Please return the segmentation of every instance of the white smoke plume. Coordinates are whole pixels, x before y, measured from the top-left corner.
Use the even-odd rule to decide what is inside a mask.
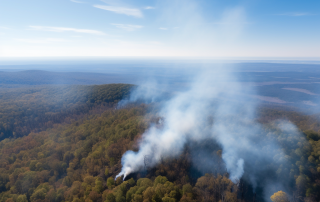
[[[133,89],[133,92],[128,99],[121,100],[118,104],[118,108],[120,108],[128,104],[129,103],[140,101],[144,102],[145,103],[150,103],[161,100],[163,96],[164,92],[155,87],[160,85],[154,80],[150,80],[152,81],[147,81],[145,82]]]
[[[218,143],[222,149],[222,157],[227,171],[231,180],[236,183],[242,178],[247,170],[246,179],[252,184],[254,188],[257,186],[257,180],[258,176],[272,168],[264,166],[270,163],[274,165],[286,164],[283,151],[273,137],[277,136],[255,121],[256,102],[252,96],[254,89],[239,82],[231,71],[220,68],[212,68],[210,69],[203,69],[201,74],[197,76],[190,88],[177,94],[164,103],[160,113],[164,120],[163,127],[152,126],[144,134],[138,152],[129,151],[124,154],[122,158],[122,170],[116,177],[124,176],[124,178],[131,173],[140,171],[145,168],[145,158],[148,157],[148,167],[156,166],[162,158],[174,158],[180,155],[186,145],[191,142],[199,142],[208,140],[212,140]],[[286,122],[283,129],[279,128],[279,130],[290,131],[291,133],[298,134],[297,129],[290,123]],[[133,92],[133,98],[140,93]],[[207,120],[212,117],[213,123]],[[149,95],[154,96],[154,91]],[[148,96],[144,93],[144,99]]]
[[[286,185],[282,181],[268,176],[277,172],[278,167],[288,165],[284,152],[277,140],[277,134],[255,121],[257,100],[253,88],[237,81],[237,76],[232,69],[227,69],[225,65],[220,67],[200,68],[192,83],[188,89],[165,96],[163,92],[170,91],[170,83],[165,90],[154,82],[141,85],[132,93],[130,99],[122,101],[119,106],[123,106],[128,103],[143,100],[148,103],[161,100],[161,109],[159,113],[163,120],[162,127],[152,126],[144,133],[140,143],[138,152],[128,151],[122,157],[122,170],[115,178],[122,176],[125,178],[131,173],[142,171],[146,167],[145,163],[147,158],[148,167],[156,166],[162,159],[178,157],[183,151],[186,145],[204,142],[214,142],[213,147],[219,146],[222,150],[222,159],[226,170],[229,174],[229,178],[235,183],[244,178],[255,190],[259,185],[267,189],[266,194],[272,193],[270,187],[281,187],[282,191]],[[158,8],[163,4],[166,9],[158,23],[171,27],[176,27],[172,42],[173,46],[190,51],[195,51],[203,57],[212,54],[218,56],[224,52],[238,54],[242,51],[233,46],[238,43],[237,37],[242,34],[247,22],[245,9],[240,6],[224,10],[222,14],[218,16],[214,22],[208,22],[198,10],[197,2],[193,0],[172,0],[159,1]],[[193,162],[198,161],[202,154],[206,164],[213,165],[217,163],[206,151],[200,148],[194,156]],[[278,131],[288,132],[288,128],[293,129],[290,133],[299,137],[299,132],[291,123],[285,122],[287,129],[277,126]],[[270,196],[266,196],[266,202]],[[198,167],[203,165],[197,163]],[[219,172],[224,172],[220,168]]]

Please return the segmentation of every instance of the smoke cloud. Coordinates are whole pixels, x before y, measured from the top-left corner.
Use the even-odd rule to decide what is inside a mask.
[[[148,167],[156,166],[162,158],[174,158],[180,155],[183,151],[186,145],[194,143],[200,143],[208,140],[216,143],[211,146],[213,147],[219,146],[222,150],[222,159],[224,163],[225,169],[229,174],[229,178],[236,184],[242,177],[251,184],[254,189],[261,183],[257,180],[268,180],[268,185],[275,183],[282,183],[278,179],[270,177],[270,172],[275,173],[280,165],[286,165],[287,161],[281,146],[277,140],[277,134],[259,123],[255,121],[257,101],[252,94],[256,93],[253,88],[238,82],[235,74],[221,67],[219,68],[210,68],[202,69],[198,76],[196,76],[190,88],[184,91],[178,93],[163,102],[160,112],[163,122],[161,127],[155,126],[151,126],[143,135],[138,152],[128,151],[122,156],[122,170],[116,177],[124,176],[124,178],[131,173],[141,171],[145,169],[146,157],[148,163]],[[160,98],[162,95],[156,96],[154,91],[147,91],[152,87],[139,87],[132,93],[131,100],[124,102],[136,101],[140,94],[140,99],[151,100],[157,100],[151,98]],[[289,122],[283,121],[274,125],[278,132],[288,133],[293,136],[299,136],[298,129]],[[206,160],[208,164],[216,164],[215,159],[206,158],[205,151],[202,151]],[[152,89],[157,89],[156,85]],[[200,155],[196,155],[198,159]]]
[[[213,144],[205,149],[200,147],[191,149],[193,161],[199,171],[205,172],[228,172],[230,180],[237,184],[242,179],[251,184],[254,190],[259,187],[267,189],[265,199],[269,200],[270,187],[278,187],[285,191],[288,186],[285,181],[278,178],[277,173],[280,167],[287,167],[288,163],[281,145],[278,140],[279,131],[297,137],[301,136],[295,126],[288,122],[275,123],[273,130],[264,126],[256,121],[257,96],[254,88],[238,81],[236,71],[229,67],[217,65],[213,67],[200,67],[191,84],[185,89],[165,96],[163,92],[170,91],[170,83],[165,90],[154,82],[150,82],[140,86],[133,91],[129,100],[125,100],[119,103],[120,107],[131,102],[142,101],[149,102],[161,101],[159,114],[163,123],[151,126],[143,135],[140,143],[138,152],[128,151],[122,157],[122,170],[116,177],[124,176],[124,180],[128,174],[141,171],[148,167],[155,167],[163,158],[176,158],[183,152],[185,147],[191,145],[200,145],[204,142]],[[184,1],[161,1],[167,9],[159,21],[168,27],[179,25],[175,32],[172,43],[176,46],[188,50],[194,50],[204,57],[209,53],[218,56],[223,52],[238,52],[233,46],[238,43],[237,38],[242,32],[247,23],[245,9],[240,6],[224,10],[222,15],[217,15],[216,21],[208,23],[200,14],[196,2],[192,0]],[[210,156],[210,150],[222,150],[221,158]],[[212,171],[208,165],[215,165],[220,164],[222,166],[212,166]],[[197,162],[205,162],[205,166]],[[222,158],[223,163],[217,162]]]

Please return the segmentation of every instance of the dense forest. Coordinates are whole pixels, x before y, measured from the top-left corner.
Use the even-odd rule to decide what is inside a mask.
[[[229,179],[221,158],[221,148],[213,142],[207,142],[191,145],[187,145],[183,153],[176,159],[162,159],[161,163],[152,169],[146,166],[143,171],[129,175],[125,180],[114,177],[121,171],[121,157],[128,150],[137,151],[142,135],[150,125],[160,125],[157,109],[152,103],[148,105],[139,103],[131,104],[118,109],[116,103],[129,95],[130,91],[134,86],[122,84],[95,86],[41,86],[13,88],[2,88],[0,95],[0,130],[1,134],[0,151],[0,201],[7,202],[122,202],[177,202],[206,201],[229,202],[264,201],[262,190],[258,188],[254,190],[245,177],[235,184]],[[289,133],[279,131],[275,132],[275,136],[267,136],[262,138],[273,138],[281,145],[290,164],[277,166],[276,173],[268,173],[267,178],[278,177],[284,180],[288,187],[287,193],[280,191],[273,194],[271,200],[275,202],[284,202],[288,201],[299,202],[320,202],[320,122],[317,116],[304,115],[296,112],[260,107],[258,121],[263,124],[266,135],[270,131],[275,131],[279,123],[274,121],[280,119],[286,119],[296,124],[303,136],[293,136]],[[197,165],[191,162],[192,151],[198,148],[209,149],[211,157],[216,160],[216,164],[205,171],[197,169]],[[265,165],[271,167],[276,165]]]
[[[54,123],[70,122],[69,119],[76,119],[79,115],[88,113],[90,109],[99,106],[105,106],[109,107],[123,98],[129,95],[130,89],[134,86],[125,84],[119,84],[115,85],[109,84],[111,85],[75,86],[27,86],[16,88],[12,85],[6,88],[2,87],[0,93],[0,140],[9,137],[21,137],[35,131],[44,130],[49,127],[52,127]]]

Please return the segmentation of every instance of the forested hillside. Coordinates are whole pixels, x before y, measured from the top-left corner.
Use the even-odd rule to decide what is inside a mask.
[[[248,201],[264,201],[263,194],[259,187],[266,181],[262,181],[254,191],[244,177],[238,184],[232,183],[224,167],[221,157],[221,148],[213,142],[206,142],[194,145],[188,145],[178,159],[162,159],[161,163],[154,168],[150,168],[146,165],[145,170],[128,176],[124,181],[120,178],[114,179],[121,169],[121,156],[128,150],[137,151],[141,136],[151,124],[161,128],[156,108],[152,105],[134,104],[118,109],[114,105],[129,93],[131,86],[122,84],[116,85],[58,87],[39,87],[32,89],[7,89],[6,93],[1,93],[1,117],[0,121],[2,125],[10,123],[11,128],[2,128],[8,138],[0,141],[0,201],[9,202],[50,202],[66,201],[75,202],[143,202],[151,201],[160,202],[219,201],[223,202]],[[298,202],[306,201],[313,202],[320,201],[320,137],[318,131],[319,122],[317,117],[304,115],[298,113],[266,108],[261,108],[259,120],[264,126],[266,133],[277,130],[275,119],[287,119],[296,124],[303,133],[301,137],[278,131],[271,135],[264,137],[257,133],[257,137],[268,139],[275,139],[282,147],[290,164],[286,167],[285,165],[278,165],[276,173],[268,173],[263,179],[282,177],[289,188],[284,201],[288,200]],[[209,158],[215,158],[217,163],[205,171],[197,169],[197,165],[192,163],[192,151],[197,148],[207,149],[211,152]],[[275,198],[283,193],[279,192],[275,194],[273,198],[275,202],[280,202]],[[271,168],[276,165],[264,165]],[[275,160],[280,157],[274,156]]]
[[[0,71],[0,85],[58,85],[56,84],[64,85],[68,84],[69,85],[84,85],[105,84],[110,83],[121,82],[131,80],[129,75],[113,74],[93,73],[89,72],[57,72],[38,70],[13,71]],[[51,68],[55,71],[62,67],[52,66],[49,65],[47,68]],[[18,66],[7,66],[8,70],[20,67]],[[35,65],[30,66],[31,69],[35,68]],[[21,66],[21,68],[25,68],[25,66]],[[76,69],[78,71],[78,65]],[[3,68],[5,66],[0,66]]]
[[[6,88],[1,88],[0,93],[0,139],[15,137],[21,137],[28,134],[32,131],[40,131],[53,126],[54,123],[61,123],[77,117],[86,113],[91,109],[98,106],[102,107],[105,106],[109,107],[123,98],[129,95],[130,89],[134,86],[125,84],[108,84],[110,85],[79,86],[75,85],[71,86],[60,85],[50,86],[27,86],[16,88],[13,85]]]

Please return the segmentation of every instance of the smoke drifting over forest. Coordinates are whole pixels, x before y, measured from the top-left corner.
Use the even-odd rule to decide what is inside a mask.
[[[162,98],[160,113],[161,123],[151,126],[144,134],[140,144],[138,152],[128,151],[122,156],[122,170],[116,177],[124,176],[124,179],[128,174],[145,170],[145,159],[147,158],[149,168],[155,166],[164,158],[176,158],[182,153],[186,146],[204,142],[213,142],[211,150],[215,150],[217,146],[222,149],[223,168],[217,172],[227,172],[234,183],[238,183],[241,178],[251,184],[254,190],[258,187],[264,189],[265,196],[272,193],[270,189],[286,190],[288,183],[285,179],[279,179],[274,175],[281,164],[284,166],[288,163],[277,137],[278,132],[292,136],[293,141],[301,137],[296,127],[288,121],[279,121],[273,124],[273,131],[256,121],[256,108],[258,103],[253,97],[254,89],[237,81],[236,75],[229,70],[225,71],[221,68],[209,68],[204,70],[197,76],[189,89],[178,93],[166,100],[154,91],[148,89],[157,89],[156,85],[151,87],[149,83],[138,87],[131,94],[131,98],[122,102],[122,104],[139,100],[154,101]],[[197,164],[199,171],[214,172],[214,170],[208,171],[208,165],[215,165],[219,163],[216,158],[208,158],[210,155],[209,151],[202,149],[193,150],[194,162],[206,162],[201,165]],[[281,144],[290,144],[282,141]]]
[[[290,164],[282,148],[290,144],[279,140],[279,134],[285,134],[291,137],[292,141],[302,140],[300,133],[294,125],[284,120],[276,122],[270,127],[266,127],[257,121],[256,109],[258,104],[257,97],[254,87],[239,81],[235,69],[223,65],[214,67],[199,68],[199,72],[194,77],[192,84],[184,90],[172,93],[171,96],[166,96],[163,92],[170,91],[170,87],[164,89],[155,82],[148,82],[140,86],[133,91],[130,98],[119,103],[120,107],[128,103],[143,100],[148,103],[161,100],[161,108],[159,112],[161,123],[150,126],[144,134],[140,143],[138,152],[128,151],[122,156],[122,170],[115,178],[122,176],[126,178],[129,174],[145,170],[147,161],[147,167],[153,167],[159,164],[162,159],[178,158],[184,151],[187,146],[190,150],[196,169],[204,174],[207,172],[223,174],[227,172],[231,182],[238,183],[243,180],[250,184],[254,193],[258,189],[263,190],[265,201],[269,201],[272,193],[280,190],[287,191],[293,183],[286,179],[282,179],[276,174],[280,168],[288,169]],[[205,23],[192,1],[187,1],[189,7],[185,6],[181,9],[175,9],[175,11],[183,10],[176,16],[188,16],[182,19],[185,23],[182,29],[184,33],[191,33],[188,37],[196,49],[205,50],[210,49],[221,42],[227,50],[243,29],[246,23],[246,11],[241,7],[226,10],[220,20],[222,29],[204,27]],[[212,158],[212,151],[222,150],[221,157]],[[206,148],[192,146],[207,143]],[[213,166],[211,171],[208,165],[218,165],[218,169]],[[176,18],[170,16],[170,20]],[[208,143],[212,143],[211,147]]]

